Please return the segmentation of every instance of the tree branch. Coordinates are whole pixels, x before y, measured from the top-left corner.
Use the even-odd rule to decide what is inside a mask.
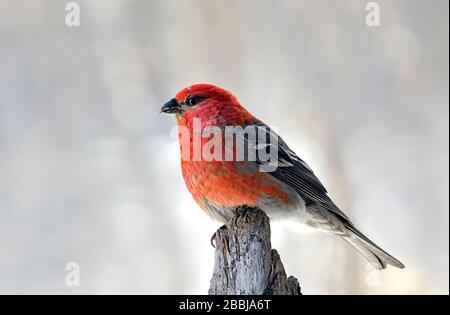
[[[215,237],[216,246],[214,271],[210,284],[209,294],[216,295],[300,295],[301,291],[297,279],[293,277],[287,277],[279,255],[276,250],[271,248],[269,219],[261,209],[244,207],[237,208],[237,216],[216,232]]]

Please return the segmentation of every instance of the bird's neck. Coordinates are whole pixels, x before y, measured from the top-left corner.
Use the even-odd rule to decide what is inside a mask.
[[[186,111],[184,114],[177,117],[178,123],[178,133],[181,152],[183,159],[193,159],[193,154],[199,150],[202,150],[206,143],[211,143],[212,138],[220,137],[224,144],[225,128],[228,127],[245,126],[247,124],[252,123],[255,119],[251,114],[238,104],[227,104],[223,105],[215,104],[206,104],[200,109],[193,111]]]

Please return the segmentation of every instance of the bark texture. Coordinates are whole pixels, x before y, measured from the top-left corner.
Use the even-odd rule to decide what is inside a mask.
[[[271,248],[269,219],[262,210],[255,208],[241,207],[236,210],[237,216],[218,230],[215,235],[215,262],[213,274],[210,284],[209,294],[218,295],[300,295],[301,291],[297,279],[293,277],[287,277],[279,255],[276,250]]]

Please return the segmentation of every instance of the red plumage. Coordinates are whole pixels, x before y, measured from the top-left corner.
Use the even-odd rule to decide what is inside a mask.
[[[280,185],[270,178],[268,174],[257,171],[247,172],[237,171],[244,162],[230,161],[193,161],[193,139],[194,135],[193,122],[195,118],[200,120],[202,130],[210,126],[215,126],[222,129],[228,126],[240,126],[250,124],[257,121],[239,102],[233,94],[216,86],[205,84],[199,84],[181,90],[176,96],[178,102],[183,103],[188,96],[195,95],[204,98],[202,105],[193,110],[182,113],[177,115],[178,126],[186,127],[189,131],[191,141],[184,143],[180,140],[180,149],[183,150],[183,145],[189,145],[191,154],[190,159],[180,161],[184,180],[188,189],[200,207],[208,213],[208,208],[204,201],[234,208],[241,205],[255,206],[261,195],[268,195],[275,196],[285,203],[289,203],[289,198]],[[203,146],[209,139],[202,139]]]
[[[225,223],[233,217],[237,207],[245,205],[262,209],[271,218],[287,218],[339,236],[355,248],[378,269],[383,269],[389,264],[403,269],[404,265],[375,244],[357,229],[350,220],[330,199],[325,188],[306,163],[299,158],[278,135],[244,108],[233,94],[221,88],[208,84],[197,84],[184,89],[162,107],[161,112],[176,114],[179,131],[179,139],[182,156],[181,167],[186,186],[202,209],[213,218]],[[276,149],[277,154],[275,168],[268,171],[262,171],[260,166],[273,166],[273,161],[262,161],[257,154],[255,159],[227,159],[226,148],[230,148],[235,158],[243,148],[238,146],[237,142],[227,143],[230,137],[226,132],[226,127],[253,127],[259,132],[263,128],[269,137],[258,138],[254,144],[246,138],[242,138],[247,147]],[[220,140],[220,146],[211,146],[211,138]],[[212,132],[206,137],[198,135],[209,128]],[[267,143],[266,139],[276,139],[275,144]],[[212,159],[204,157],[203,152],[216,158]]]

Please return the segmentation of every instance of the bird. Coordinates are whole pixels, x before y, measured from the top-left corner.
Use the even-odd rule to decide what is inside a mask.
[[[354,225],[350,219],[330,198],[326,189],[305,161],[298,157],[276,132],[263,122],[255,117],[242,105],[234,94],[220,87],[210,84],[195,84],[184,88],[162,106],[160,112],[175,115],[178,127],[178,134],[181,156],[181,170],[187,188],[198,205],[214,220],[225,224],[236,216],[236,209],[243,206],[256,207],[264,211],[270,219],[288,219],[337,236],[341,238],[353,247],[378,270],[385,269],[389,265],[399,268],[405,268],[404,264],[389,254],[369,239]],[[230,130],[237,131],[230,134]]]

